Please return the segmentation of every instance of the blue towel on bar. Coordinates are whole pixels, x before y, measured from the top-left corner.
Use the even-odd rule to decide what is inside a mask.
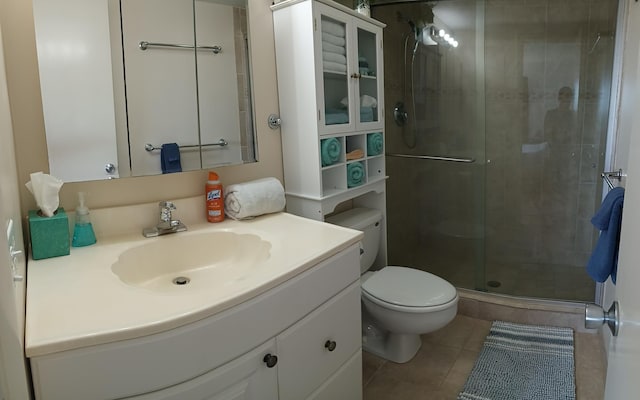
[[[161,148],[161,165],[162,173],[165,174],[177,172],[181,172],[182,171],[180,159],[180,153],[179,146],[175,143],[164,143]]]
[[[593,225],[601,231],[597,244],[587,264],[587,271],[592,278],[598,282],[605,282],[610,275],[613,283],[616,284],[617,266],[619,245],[624,195],[624,189],[620,187],[616,187],[609,191],[600,208],[591,221]]]

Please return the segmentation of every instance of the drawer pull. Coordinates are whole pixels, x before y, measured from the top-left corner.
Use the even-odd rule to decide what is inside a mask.
[[[331,340],[327,340],[325,343],[324,347],[330,351],[330,352],[334,351],[337,345],[337,343],[336,342]]]
[[[278,357],[269,353],[270,354],[265,355],[263,359],[263,360],[266,364],[268,368],[272,368],[277,364],[278,358]]]

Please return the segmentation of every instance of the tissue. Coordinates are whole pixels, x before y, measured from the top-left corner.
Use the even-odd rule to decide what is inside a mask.
[[[43,215],[49,217],[53,216],[59,205],[59,191],[63,184],[62,181],[50,175],[41,172],[31,173],[30,176],[31,180],[25,184],[27,188],[34,196],[37,205]]]

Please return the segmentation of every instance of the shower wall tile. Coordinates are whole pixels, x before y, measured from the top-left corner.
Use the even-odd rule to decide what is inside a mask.
[[[579,185],[579,196],[578,211],[577,215],[578,219],[590,219],[594,215],[596,210],[600,203],[597,195],[599,187],[595,183],[584,183]]]
[[[581,162],[580,169],[580,183],[591,183],[595,184],[601,178],[599,169],[600,159],[600,149],[599,145],[582,145],[580,161]]]

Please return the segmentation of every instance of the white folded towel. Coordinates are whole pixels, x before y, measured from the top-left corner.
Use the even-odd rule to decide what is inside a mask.
[[[346,50],[344,46],[341,46],[335,45],[329,42],[323,41],[322,46],[323,51],[328,52],[339,54],[346,55]]]
[[[331,21],[327,20],[323,20],[321,24],[321,28],[322,32],[329,33],[336,36],[344,38],[346,36],[346,32],[345,25]]]
[[[342,64],[334,62],[328,61],[323,61],[323,67],[324,71],[332,72],[345,73],[347,72],[347,68],[346,64]]]
[[[377,106],[377,102],[376,98],[373,97],[368,95],[364,95],[360,97],[360,106],[363,107],[371,107],[376,108]],[[345,107],[348,107],[348,99],[349,98],[345,97],[341,100],[341,104]]]
[[[335,45],[344,47],[346,45],[346,41],[345,38],[336,36],[329,33],[323,32],[322,33],[322,41],[327,42]]]
[[[323,61],[326,61],[333,62],[345,65],[347,64],[347,60],[345,55],[338,54],[329,52],[323,51]]]
[[[286,203],[284,189],[281,182],[274,178],[270,177],[252,181],[230,185],[225,188],[225,214],[234,219],[249,219],[260,215],[282,211]]]

